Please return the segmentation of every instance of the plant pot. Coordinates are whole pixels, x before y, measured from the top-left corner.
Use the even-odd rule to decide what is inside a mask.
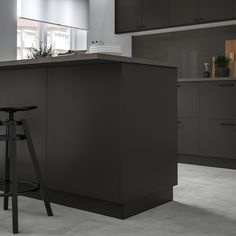
[[[216,68],[216,76],[219,77],[229,77],[229,73],[230,71],[228,67],[225,67],[221,68]]]

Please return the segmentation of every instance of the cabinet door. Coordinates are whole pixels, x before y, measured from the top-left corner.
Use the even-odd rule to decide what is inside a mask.
[[[169,5],[169,12],[170,26],[186,25],[191,24],[197,23],[198,16],[197,18],[197,16],[198,0],[170,0]]]
[[[191,83],[185,82],[181,83],[178,83],[178,117],[189,118],[198,117],[199,113],[199,84],[190,82]]]
[[[225,120],[205,119],[200,119],[200,153],[201,155],[227,158],[236,158],[236,147],[235,143],[236,137],[236,120]]]
[[[156,28],[167,27],[168,25],[168,1],[164,0],[142,0],[142,24],[144,29],[152,29]]]
[[[42,172],[45,178],[46,166],[46,69],[42,68],[34,68],[30,69],[0,70],[0,106],[22,106],[31,105],[39,107],[35,110],[27,112],[20,112],[16,113],[16,120],[27,119],[36,151]],[[35,173],[29,153],[28,147],[25,142],[17,142],[18,176],[20,180],[36,181]],[[0,175],[4,172],[5,142],[0,142],[0,153],[1,157],[0,162]],[[1,120],[7,119],[7,114],[1,113]],[[1,134],[5,133],[4,127],[0,127]],[[22,133],[22,128],[19,128],[19,133]]]
[[[232,18],[232,0],[199,0],[199,17],[198,17],[200,21],[210,22],[211,21],[215,21],[224,20]]]
[[[236,81],[222,81],[216,82],[212,81],[214,82],[205,82],[200,84],[200,117],[203,118],[207,118],[228,119],[236,119],[236,108],[235,104],[236,98]]]
[[[115,5],[116,17],[115,21],[116,27],[116,33],[119,33],[128,32],[140,30],[142,26],[142,11],[141,7],[142,5],[142,0],[116,0]]]
[[[236,15],[236,1],[234,0],[233,1],[233,16],[235,19]]]
[[[197,155],[199,152],[199,120],[197,119],[191,119],[180,118],[182,119],[178,119],[178,153],[180,154],[184,154]]]

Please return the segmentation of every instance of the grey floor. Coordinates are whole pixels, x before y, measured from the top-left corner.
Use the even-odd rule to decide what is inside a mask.
[[[201,236],[205,235],[210,236],[236,236],[236,170],[231,170],[198,166],[179,164],[179,185],[175,188],[174,195],[174,201],[136,216],[124,221],[119,220],[95,214],[53,204],[54,217],[48,218],[45,214],[43,206],[40,201],[35,200],[22,197],[19,199],[20,235],[28,235],[41,236],[45,235],[82,236]],[[2,212],[0,214],[0,236],[11,235],[11,212]]]

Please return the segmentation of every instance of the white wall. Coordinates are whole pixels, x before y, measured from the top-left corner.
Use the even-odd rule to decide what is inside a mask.
[[[17,4],[16,0],[0,0],[0,60],[9,60],[16,59],[17,55],[17,20],[16,16],[17,8]]]
[[[88,33],[88,46],[91,45],[91,41],[98,41],[102,40],[105,44],[109,44],[120,45],[122,48],[122,55],[125,56],[131,56],[132,54],[132,39],[130,35],[115,35],[115,0],[90,0],[90,29]]]

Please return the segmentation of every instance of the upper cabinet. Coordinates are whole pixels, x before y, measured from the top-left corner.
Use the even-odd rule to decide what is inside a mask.
[[[151,29],[168,27],[168,0],[116,0],[116,5],[115,3],[116,9],[116,33],[134,32],[136,31],[147,30]]]
[[[212,22],[216,21],[232,19],[233,17],[232,11],[232,7],[233,1],[231,0],[170,0],[169,12],[170,26],[176,26],[185,25],[198,24],[208,22]]]
[[[233,17],[236,18],[236,1],[233,0]]]
[[[197,11],[198,5],[198,0],[169,0],[169,17],[170,21],[169,22],[171,26],[176,26],[180,25],[193,24],[197,23],[198,19],[198,9]]]
[[[115,3],[116,15],[115,24],[116,32],[120,33],[123,32],[128,32],[140,30],[142,26],[142,19],[141,14],[142,4],[142,0],[116,0]]]
[[[223,20],[232,19],[233,15],[232,14],[232,5],[235,0],[199,0],[199,17],[198,17],[200,21],[207,22]]]
[[[157,28],[168,27],[168,1],[166,0],[142,0],[142,21],[144,29],[153,29]]]
[[[187,25],[200,24],[210,22],[214,22],[235,19],[236,17],[236,0],[116,0],[116,33],[120,33],[133,32],[147,30],[164,28],[182,26]]]

